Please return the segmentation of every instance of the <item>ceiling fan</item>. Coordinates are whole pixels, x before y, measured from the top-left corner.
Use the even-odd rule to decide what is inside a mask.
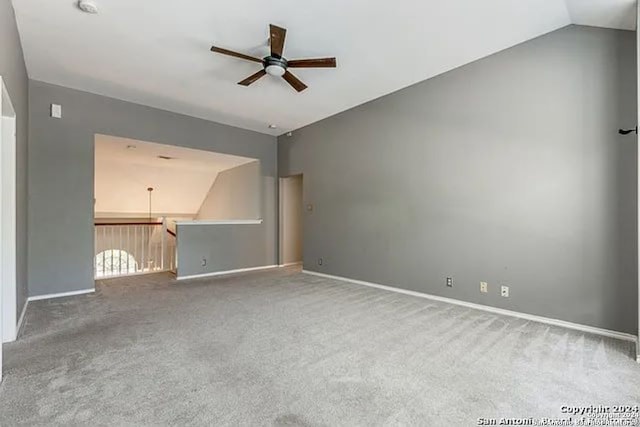
[[[282,77],[286,81],[298,92],[305,90],[307,86],[289,71],[288,68],[336,68],[336,58],[299,59],[295,60],[288,60],[282,56],[283,52],[286,34],[286,29],[270,24],[270,42],[271,54],[262,59],[214,46],[210,47],[212,52],[218,53],[262,64],[263,69],[243,80],[237,83],[240,85],[248,86],[267,74],[278,77]]]

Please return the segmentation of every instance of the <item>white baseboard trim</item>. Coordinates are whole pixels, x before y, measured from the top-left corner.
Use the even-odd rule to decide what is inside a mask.
[[[287,263],[283,264],[279,264],[278,267],[285,267],[296,266],[300,266],[304,263],[302,261],[298,261],[298,262]]]
[[[86,294],[95,292],[95,288],[90,288],[92,289],[88,289],[68,292],[52,294],[39,295],[30,297],[28,298],[28,302],[49,299],[58,298],[79,295]]]
[[[3,343],[8,343],[16,341],[20,333],[26,310],[28,303],[28,299],[23,306],[21,313],[17,321],[16,327],[15,327],[13,335],[7,338],[3,337],[2,342]]]
[[[29,301],[28,299],[27,299],[24,304],[17,324],[16,333],[16,340],[20,335],[20,333],[22,329],[24,320],[28,305]]]
[[[638,338],[630,334],[565,321],[541,316],[523,313],[464,301],[446,297],[442,297],[424,293],[369,282],[307,270],[303,270],[303,273],[316,276],[343,281],[356,284],[385,290],[433,300],[497,314],[509,316],[545,324],[562,327],[579,331],[635,343],[637,344]],[[640,363],[640,354],[638,358]]]
[[[220,276],[247,272],[278,268],[278,265],[270,265],[266,266],[262,266],[222,271],[206,273],[184,276],[177,276],[176,279],[179,280],[187,280],[200,278]]]

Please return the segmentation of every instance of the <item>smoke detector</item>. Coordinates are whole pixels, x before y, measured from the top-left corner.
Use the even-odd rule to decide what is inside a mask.
[[[84,12],[91,14],[97,14],[98,12],[98,7],[96,3],[92,0],[79,0],[77,6],[78,4],[78,8]]]

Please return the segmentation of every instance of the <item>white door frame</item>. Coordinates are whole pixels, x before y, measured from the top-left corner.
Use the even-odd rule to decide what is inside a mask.
[[[283,213],[284,198],[285,196],[283,191],[284,179],[283,177],[279,177],[278,180],[278,266],[284,266],[284,247],[283,249],[284,241],[284,225],[283,227],[284,219],[284,211]]]
[[[0,139],[1,143],[0,150],[0,237],[1,241],[0,250],[0,308],[1,312],[0,319],[0,330],[2,334],[2,342],[10,342],[15,340],[17,336],[17,287],[16,264],[16,162],[16,114],[8,92],[3,80],[0,75]]]
[[[300,178],[304,182],[304,174],[297,174],[279,178],[279,207],[278,246],[279,250],[278,257],[278,262],[281,267],[292,265],[298,265],[302,263],[302,257],[299,261],[293,262],[286,262],[289,260],[285,260],[285,247],[287,239],[286,240],[285,231],[286,225],[289,220],[285,212],[285,204],[288,195],[285,189],[285,184],[286,180],[294,178]],[[304,190],[302,190],[300,203],[304,205]],[[300,237],[303,246],[304,244],[304,236],[303,233]]]

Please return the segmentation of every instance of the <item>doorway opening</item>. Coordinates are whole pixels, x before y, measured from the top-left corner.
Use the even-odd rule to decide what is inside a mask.
[[[2,333],[2,342],[10,342],[15,340],[17,336],[17,298],[16,247],[17,243],[16,232],[16,114],[4,81],[0,77],[0,143],[0,174],[1,178],[0,195],[0,236],[1,240],[0,249],[0,281],[1,285],[0,300],[0,329]]]
[[[280,178],[280,228],[279,244],[280,251],[279,258],[281,266],[296,265],[302,264],[303,260],[303,227],[304,219],[303,174]]]

